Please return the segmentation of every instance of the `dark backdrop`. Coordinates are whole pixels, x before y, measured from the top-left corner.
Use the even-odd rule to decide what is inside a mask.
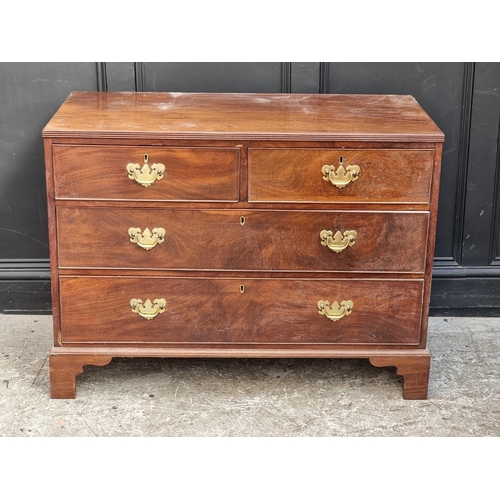
[[[72,90],[125,91],[358,93],[412,94],[446,135],[444,150],[431,306],[431,314],[462,315],[500,315],[499,155],[500,79],[500,63],[462,63],[458,62],[428,63],[206,63],[167,63],[85,62],[23,63],[1,62],[0,67],[0,312],[50,312],[50,294],[44,166],[41,130]]]

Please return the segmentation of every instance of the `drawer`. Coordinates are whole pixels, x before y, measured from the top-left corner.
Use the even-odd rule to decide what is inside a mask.
[[[63,344],[167,344],[171,343],[196,344],[227,343],[250,344],[357,344],[415,345],[419,342],[423,288],[423,280],[309,279],[179,278],[71,277],[60,277],[60,295]]]
[[[425,268],[427,233],[429,218],[429,212],[365,211],[303,211],[132,209],[85,207],[57,207],[57,223],[59,266],[65,268],[103,268],[224,270],[398,272],[423,273]]]
[[[89,146],[53,146],[53,157],[55,176],[55,198],[64,199],[150,200],[191,201],[239,201],[239,149],[219,148],[172,148]]]
[[[248,185],[249,201],[258,202],[289,202],[334,203],[338,202],[413,203],[429,203],[433,160],[433,150],[372,150],[282,149],[249,149],[248,158],[249,174]]]

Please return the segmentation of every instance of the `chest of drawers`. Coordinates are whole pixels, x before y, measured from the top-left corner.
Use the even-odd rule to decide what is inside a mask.
[[[404,380],[404,399],[427,398],[430,358],[426,338],[443,134],[411,96],[381,95],[100,93],[74,92],[43,130],[46,163],[54,330],[54,346],[49,354],[51,398],[75,398],[77,377],[85,365],[106,365],[114,357],[306,357],[367,358],[374,366],[395,366]]]

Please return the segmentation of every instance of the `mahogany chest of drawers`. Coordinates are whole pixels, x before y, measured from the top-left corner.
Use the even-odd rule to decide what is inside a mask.
[[[395,366],[404,380],[403,397],[410,399],[427,398],[430,360],[426,339],[443,134],[411,96],[367,95],[114,93],[73,92],[43,130],[47,178],[54,333],[54,346],[49,355],[51,398],[75,398],[75,377],[88,365],[106,365],[114,357],[302,357],[367,358],[376,366]]]

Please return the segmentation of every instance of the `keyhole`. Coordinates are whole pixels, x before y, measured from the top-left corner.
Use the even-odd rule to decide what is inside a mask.
[[[148,154],[144,154],[144,163],[148,163]]]
[[[240,218],[240,224],[243,225],[245,224],[245,218],[246,217],[242,216]]]
[[[344,160],[344,158],[345,157],[341,156],[339,158],[339,163],[342,164]]]
[[[243,293],[244,293],[245,289],[244,285],[240,285],[240,292]]]

